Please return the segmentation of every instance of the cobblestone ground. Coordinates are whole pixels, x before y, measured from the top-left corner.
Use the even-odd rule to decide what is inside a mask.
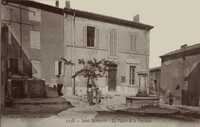
[[[122,126],[128,126],[126,127],[132,126],[137,127],[137,126],[141,127],[145,126],[162,127],[170,127],[168,126],[177,127],[199,127],[200,123],[200,122],[199,118],[196,118],[188,116],[168,116],[164,117],[158,116],[147,116],[133,115],[122,113],[114,112],[112,111],[118,108],[123,108],[125,102],[125,98],[122,96],[114,96],[107,98],[103,99],[101,103],[93,106],[89,106],[86,102],[86,101],[85,97],[71,96],[67,96],[66,99],[71,102],[71,104],[75,106],[75,107],[69,109],[57,114],[47,118],[33,118],[35,119],[27,118],[23,119],[19,118],[3,118],[2,121],[2,127],[11,127],[14,125],[22,127],[24,126],[33,127],[53,127],[58,126],[56,127],[79,126],[86,126],[84,127],[92,126],[96,126],[100,127],[105,126],[113,127]],[[176,107],[170,107],[173,108],[178,108]],[[12,123],[10,122],[8,121],[12,121]]]

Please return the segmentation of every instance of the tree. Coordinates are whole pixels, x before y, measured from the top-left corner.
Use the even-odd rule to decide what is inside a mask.
[[[106,71],[108,71],[108,65],[113,64],[111,63],[115,64],[111,61],[110,61],[103,59],[99,61],[94,58],[95,59],[86,61],[84,59],[80,59],[78,60],[78,64],[84,65],[83,66],[83,68],[76,72],[75,73],[75,74],[71,77],[74,78],[77,76],[81,76],[85,78],[87,78],[87,88],[89,84],[89,80],[95,81],[93,80],[96,79],[106,76],[104,75],[106,75]]]
[[[106,75],[106,71],[108,71],[108,66],[111,64],[115,64],[111,61],[110,61],[103,59],[98,61],[98,60],[94,58],[95,59],[85,61],[84,59],[80,59],[78,60],[78,64],[80,64],[84,67],[83,68],[76,72],[75,73],[72,77],[73,78],[75,78],[77,76],[81,76],[87,79],[87,91],[86,91],[88,94],[88,89],[90,86],[91,85],[95,85],[94,79],[99,79],[97,78],[105,77]]]

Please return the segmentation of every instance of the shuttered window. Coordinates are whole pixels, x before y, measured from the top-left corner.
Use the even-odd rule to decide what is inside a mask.
[[[130,46],[129,44],[130,48],[130,51],[136,51],[136,48],[137,44],[136,46],[137,42],[137,34],[136,33],[134,34],[130,34],[129,38],[130,40]]]
[[[36,31],[30,31],[30,47],[36,49],[40,49],[40,32]]]
[[[117,32],[115,30],[111,30],[110,33],[110,55],[111,55],[115,56],[117,53]]]
[[[97,28],[89,26],[83,26],[83,46],[94,47],[98,48],[99,46],[99,28]]]
[[[88,26],[87,29],[87,46],[92,47],[94,47],[95,35],[95,28],[93,27]]]

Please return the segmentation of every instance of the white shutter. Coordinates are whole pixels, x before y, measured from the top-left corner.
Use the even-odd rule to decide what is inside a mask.
[[[131,33],[130,38],[130,50],[132,51],[134,47],[133,40],[133,35]]]
[[[55,61],[55,75],[59,75],[59,61]]]
[[[87,46],[87,27],[85,26],[83,26],[83,46]]]
[[[96,28],[95,31],[95,47],[97,47],[98,49],[99,45],[99,28]]]
[[[33,48],[40,49],[40,32],[36,31],[30,31],[30,47]]]
[[[12,42],[12,35],[10,29],[8,32],[8,45],[11,45],[12,44],[11,40]]]
[[[36,48],[39,49],[40,49],[40,43],[41,45],[40,40],[40,32],[36,32],[35,35],[36,33],[36,43],[35,41],[36,45]]]
[[[137,46],[136,48],[137,44],[137,33],[135,33],[134,36],[134,41],[133,39],[134,42],[134,46],[133,44],[134,47],[133,48],[136,52]]]
[[[117,53],[117,33],[118,32],[114,31],[114,41],[113,45],[114,49],[114,55],[118,54]]]
[[[35,36],[34,31],[30,31],[30,48],[35,48]]]
[[[113,55],[113,31],[111,29],[110,34],[110,55]]]

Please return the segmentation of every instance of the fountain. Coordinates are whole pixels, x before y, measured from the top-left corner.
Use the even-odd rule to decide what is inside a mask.
[[[126,97],[126,106],[136,107],[151,106],[159,106],[159,97],[153,97],[149,96],[148,92],[146,91],[148,91],[147,84],[147,78],[148,72],[146,71],[142,71],[138,72],[139,85],[138,92],[136,95],[137,96],[130,96]]]

